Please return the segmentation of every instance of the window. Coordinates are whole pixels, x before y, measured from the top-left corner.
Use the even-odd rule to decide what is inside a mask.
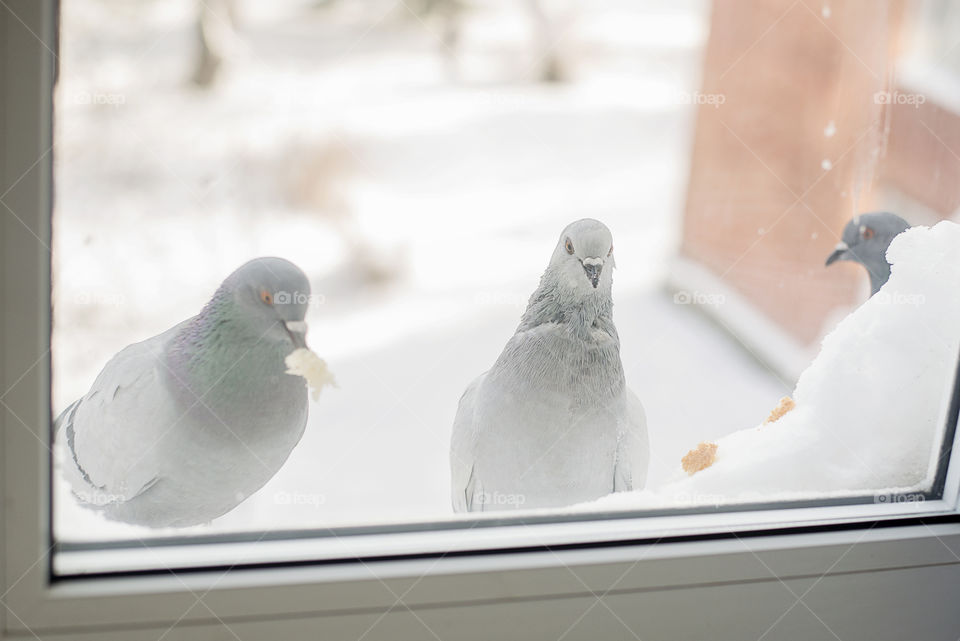
[[[956,418],[956,304],[950,297],[955,241],[952,182],[935,175],[953,170],[951,106],[898,84],[893,32],[920,14],[876,12],[867,21],[828,7],[783,6],[781,18],[694,3],[655,10],[618,7],[531,10],[503,2],[456,11],[384,4],[381,12],[339,4],[262,8],[209,5],[195,22],[191,7],[155,4],[120,14],[104,3],[75,0],[61,7],[61,48],[54,46],[55,7],[16,2],[4,7],[5,58],[4,147],[4,300],[18,302],[3,314],[5,629],[77,632],[184,626],[253,630],[261,618],[327,620],[363,636],[401,606],[420,634],[505,597],[497,571],[518,580],[508,596],[535,603],[595,600],[632,632],[637,612],[623,613],[629,598],[676,584],[678,595],[717,582],[783,584],[786,602],[757,596],[762,611],[807,606],[803,576],[825,577],[827,595],[841,589],[837,574],[949,570],[955,562],[956,465],[951,466]],[[310,276],[308,345],[327,360],[340,385],[310,402],[306,434],[261,489],[209,524],[157,530],[116,523],[76,504],[51,459],[50,418],[86,393],[109,356],[198,312],[222,279],[247,258],[272,254],[289,257]],[[580,258],[586,282],[599,265],[560,233],[567,223],[586,215],[604,220],[616,236],[615,317],[627,383],[644,403],[651,456],[644,489],[532,510],[523,494],[489,493],[498,510],[457,514],[450,509],[449,439],[460,393],[498,358],[552,254]],[[825,266],[856,213],[893,208],[916,226],[891,242],[891,279],[876,288],[877,270],[844,262]],[[807,547],[834,561],[781,568],[766,553]],[[822,84],[783,80],[783,64],[822,70]],[[536,636],[563,636],[590,612],[543,626]],[[339,57],[317,33],[361,38]],[[732,573],[712,563],[732,553],[749,562]],[[762,37],[779,23],[786,50]],[[855,231],[869,241],[884,230],[861,223]],[[789,112],[797,131],[784,130],[775,112]],[[274,308],[282,291],[253,292]],[[704,563],[677,584],[678,568]],[[100,614],[83,603],[110,604],[113,614]],[[574,35],[566,48],[554,43],[566,28]],[[879,33],[892,49],[864,45]],[[624,572],[644,559],[645,578]]]

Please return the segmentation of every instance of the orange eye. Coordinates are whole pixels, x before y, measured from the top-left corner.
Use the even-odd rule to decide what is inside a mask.
[[[612,255],[613,251],[613,246],[612,244],[609,250],[607,255],[608,257]]]
[[[863,239],[867,240],[872,239],[875,235],[875,231],[871,228],[864,225],[861,229],[861,234]]]
[[[572,241],[568,238],[566,238],[565,243],[565,248],[568,254],[573,254],[575,250]]]
[[[267,290],[264,289],[260,291],[260,298],[262,302],[268,305],[273,305],[273,295]]]

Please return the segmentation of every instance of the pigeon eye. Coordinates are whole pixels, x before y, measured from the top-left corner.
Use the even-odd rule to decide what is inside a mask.
[[[871,228],[864,225],[861,229],[861,235],[863,239],[868,240],[872,239],[875,235],[875,231]]]
[[[607,255],[607,257],[610,257],[612,255],[613,251],[613,245],[611,245]]]
[[[568,238],[566,238],[565,243],[565,248],[568,254],[573,254],[575,250],[572,241]]]
[[[260,298],[262,302],[268,305],[273,305],[273,295],[268,291],[263,288],[260,292]]]

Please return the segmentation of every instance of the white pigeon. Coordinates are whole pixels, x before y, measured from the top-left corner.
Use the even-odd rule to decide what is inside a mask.
[[[585,219],[570,224],[562,233],[537,290],[532,295],[518,328],[491,369],[473,381],[461,398],[451,440],[452,501],[455,512],[558,507],[593,500],[613,492],[641,489],[645,485],[649,455],[645,415],[639,399],[627,388],[619,352],[619,338],[612,319],[612,271],[615,265],[610,229],[597,220]]]
[[[308,279],[296,265],[279,258],[259,258],[242,265],[225,280],[199,314],[158,335],[123,349],[107,363],[86,395],[68,407],[58,419],[56,442],[64,476],[80,502],[114,520],[153,527],[179,527],[205,523],[227,512],[271,479],[302,437],[307,416],[307,392],[304,379],[286,373],[285,357],[296,348],[305,348],[305,314],[310,291]]]

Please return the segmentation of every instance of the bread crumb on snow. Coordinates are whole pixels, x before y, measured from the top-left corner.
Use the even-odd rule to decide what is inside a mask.
[[[695,449],[691,450],[682,458],[681,463],[684,470],[688,475],[692,475],[711,466],[716,461],[717,444],[708,442],[701,442]]]
[[[770,414],[764,422],[764,425],[775,422],[796,407],[795,401],[791,397],[787,396],[782,398],[776,408],[773,409]]]

